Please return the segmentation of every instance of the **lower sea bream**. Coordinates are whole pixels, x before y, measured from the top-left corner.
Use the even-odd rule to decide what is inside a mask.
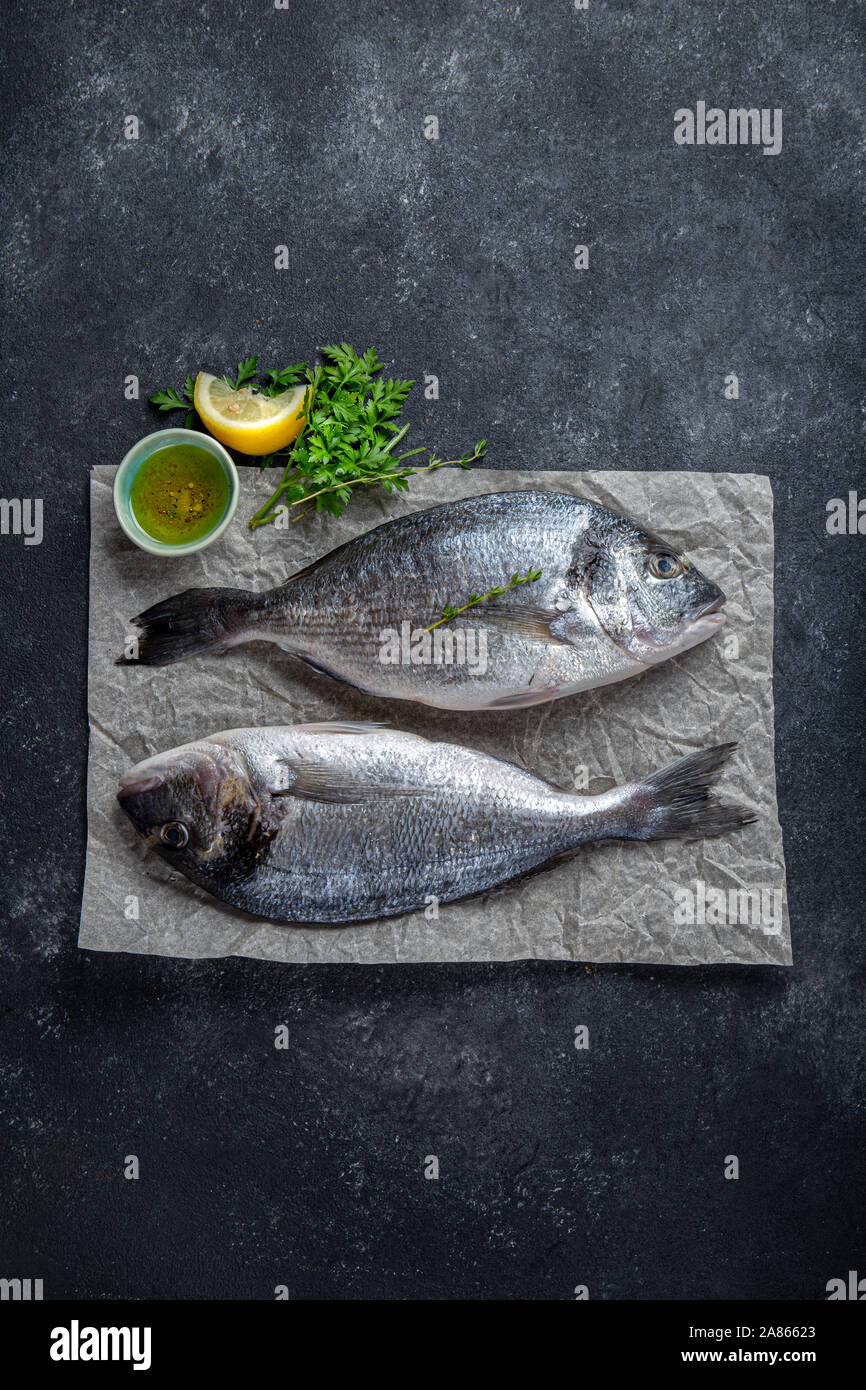
[[[421,909],[433,897],[443,903],[470,897],[513,882],[576,853],[587,842],[606,839],[694,839],[733,832],[755,819],[748,808],[716,800],[709,788],[736,745],[730,743],[694,752],[667,766],[596,796],[570,794],[495,756],[374,725],[335,723],[229,730],[148,758],[122,777],[117,800],[147,844],[173,867],[217,898],[251,914],[279,922],[335,925],[384,918]]]

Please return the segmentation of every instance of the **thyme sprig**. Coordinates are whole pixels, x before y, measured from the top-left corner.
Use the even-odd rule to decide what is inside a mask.
[[[441,617],[424,630],[428,632],[453,619],[459,614],[488,600],[504,593],[509,589],[531,582],[537,581],[541,576],[542,570],[538,568],[529,570],[525,576],[514,574],[506,584],[493,586],[485,593],[481,595],[472,594],[468,601],[459,607],[455,607],[446,602],[443,608]]]

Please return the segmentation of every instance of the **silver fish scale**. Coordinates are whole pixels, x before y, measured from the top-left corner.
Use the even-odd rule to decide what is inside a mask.
[[[503,760],[473,750],[373,726],[338,724],[231,730],[147,758],[123,776],[118,801],[149,845],[164,859],[220,899],[256,915],[283,922],[337,924],[383,918],[490,891],[526,875],[591,840],[687,838],[723,834],[752,822],[751,810],[714,799],[708,789],[736,746],[730,743],[696,751],[648,775],[591,797],[566,793]]]
[[[482,891],[524,873],[582,841],[581,806],[585,799],[569,796],[510,764],[474,751],[395,732],[341,734],[297,729],[238,732],[225,744],[243,754],[255,790],[279,828],[252,879],[237,883],[233,900],[238,907],[288,920],[329,922],[368,919],[422,908],[434,897],[442,902]],[[309,767],[328,772],[331,784],[344,789],[347,798],[371,792],[370,799],[344,802],[316,801],[292,793]]]
[[[316,669],[372,695],[462,710],[521,708],[628,678],[707,639],[725,622],[723,592],[660,538],[595,503],[567,495],[528,491],[484,495],[446,504],[391,521],[351,541],[270,591],[191,589],[158,602],[133,620],[142,630],[138,654],[124,660],[158,666],[257,640],[271,640]],[[461,611],[441,622],[444,608]]]
[[[641,668],[607,638],[580,593],[581,543],[589,527],[598,530],[616,520],[604,507],[563,494],[510,492],[467,499],[400,518],[355,539],[298,578],[263,596],[251,615],[243,637],[265,637],[369,693],[455,708],[485,708],[501,703],[530,704],[631,674]],[[446,601],[456,607],[532,568],[542,569],[540,580],[510,590],[495,602],[498,609],[568,611],[586,627],[586,640],[579,645],[533,638],[505,626],[484,603],[448,624],[454,634],[466,628],[486,642],[486,671],[474,664],[385,664],[380,660],[384,633],[425,628],[437,620]]]

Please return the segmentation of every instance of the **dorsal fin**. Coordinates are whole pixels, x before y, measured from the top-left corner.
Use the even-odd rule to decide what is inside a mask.
[[[289,576],[283,581],[279,587],[283,587],[296,581],[307,577],[324,565],[338,556],[350,546],[354,545],[359,538],[353,538],[330,551]]]

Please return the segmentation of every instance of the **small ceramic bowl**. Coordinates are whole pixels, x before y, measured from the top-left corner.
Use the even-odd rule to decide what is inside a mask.
[[[235,464],[226,449],[210,435],[181,428],[167,428],[142,437],[127,453],[118,467],[114,482],[113,494],[115,511],[119,522],[127,537],[142,549],[154,555],[178,557],[191,554],[205,548],[222,535],[232,520],[239,498],[239,478]],[[211,530],[201,537],[182,544],[166,543],[156,539],[143,530],[135,519],[130,503],[130,491],[135,474],[143,461],[158,449],[175,444],[192,444],[207,451],[222,465],[229,488],[229,498],[224,512]]]

